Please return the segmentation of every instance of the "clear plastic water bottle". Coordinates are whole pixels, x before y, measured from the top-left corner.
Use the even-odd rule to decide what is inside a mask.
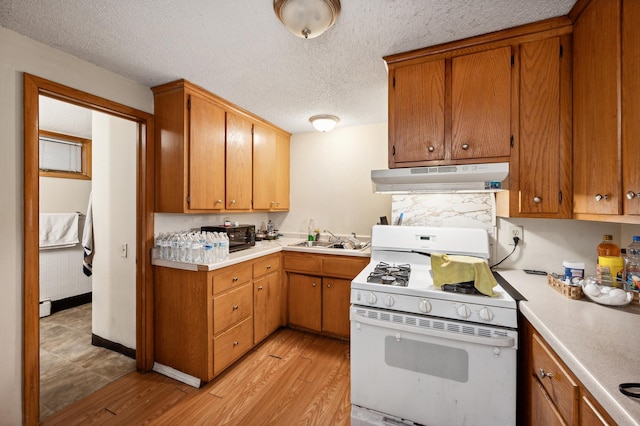
[[[179,259],[178,245],[179,241],[179,235],[177,232],[173,232],[171,238],[171,249],[170,260],[174,261],[178,261]]]
[[[226,233],[222,233],[222,235],[220,239],[220,253],[221,257],[219,260],[223,261],[228,259],[229,251],[229,241],[228,236]]]
[[[165,260],[170,260],[171,258],[171,237],[172,237],[170,233],[168,233],[163,235],[163,237],[161,241],[161,258]]]
[[[625,270],[625,274],[626,288],[629,290],[639,291],[640,287],[640,236],[632,236],[632,243],[626,247]]]
[[[220,241],[219,234],[217,233],[213,233],[213,262],[218,262],[220,259]]]
[[[177,255],[176,260],[180,262],[185,262],[186,260],[186,236],[181,234],[178,235],[177,244]]]
[[[205,264],[209,264],[214,263],[215,259],[214,257],[213,244],[213,237],[212,233],[206,233],[205,238],[205,242],[203,248],[203,260]]]

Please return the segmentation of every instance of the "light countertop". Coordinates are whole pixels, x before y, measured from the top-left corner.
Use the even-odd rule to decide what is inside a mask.
[[[338,249],[318,247],[295,247],[290,245],[305,241],[299,238],[280,238],[276,240],[265,240],[256,242],[254,247],[236,252],[230,254],[227,260],[209,264],[198,264],[172,261],[156,258],[152,258],[152,265],[161,266],[184,270],[197,271],[210,271],[218,269],[251,260],[264,256],[282,251],[292,251],[305,253],[326,254],[342,256],[370,257],[370,249],[358,250]]]
[[[569,299],[548,285],[546,276],[530,275],[520,270],[502,270],[498,272],[519,292],[528,300],[521,302],[519,306],[522,313],[575,375],[619,425],[640,425],[640,400],[623,395],[618,388],[619,383],[640,382],[640,306],[635,301],[625,307],[616,308],[600,305],[590,301],[584,296],[579,300]]]

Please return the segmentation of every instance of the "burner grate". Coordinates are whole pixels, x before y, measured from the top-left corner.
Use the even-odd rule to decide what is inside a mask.
[[[388,264],[384,262],[380,262],[374,267],[374,271],[370,273],[367,278],[367,282],[376,283],[386,285],[402,286],[406,287],[408,284],[411,270],[411,266],[409,264],[395,265]]]

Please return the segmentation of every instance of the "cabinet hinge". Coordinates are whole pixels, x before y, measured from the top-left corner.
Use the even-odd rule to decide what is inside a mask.
[[[511,135],[510,140],[510,147],[513,148],[514,146],[514,137],[515,136]]]
[[[187,195],[186,200],[187,200],[187,204],[190,205],[190,195]]]
[[[560,45],[559,48],[559,52],[560,58],[563,58],[563,45]]]
[[[514,67],[515,63],[515,56],[513,53],[511,56],[511,66]]]
[[[395,145],[393,145],[392,148],[392,156],[395,156]]]
[[[190,109],[191,107],[191,100],[190,96],[188,96],[187,103],[187,109]]]
[[[558,196],[558,203],[561,204],[562,202],[563,197],[562,195],[562,191],[559,191]]]
[[[396,81],[395,79],[395,75],[392,79],[392,87],[395,88]]]

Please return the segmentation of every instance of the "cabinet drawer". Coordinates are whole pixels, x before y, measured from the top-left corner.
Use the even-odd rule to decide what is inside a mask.
[[[369,258],[365,258],[337,256],[327,256],[323,258],[323,275],[328,276],[340,277],[349,279],[353,279],[369,262]]]
[[[238,288],[219,296],[213,298],[213,334],[215,335],[247,317],[251,316],[252,312],[252,304],[253,300],[252,291],[252,285],[248,283]]]
[[[320,273],[322,270],[322,257],[315,255],[298,255],[286,254],[284,257],[284,268],[287,270],[298,271],[306,273]]]
[[[547,393],[549,397],[565,420],[569,424],[574,424],[574,421],[577,417],[579,390],[578,384],[574,381],[554,354],[541,339],[538,335],[534,334],[532,341],[532,369],[531,374],[537,377]]]
[[[251,316],[227,331],[214,338],[213,346],[214,350],[213,364],[214,376],[222,371],[227,366],[247,352],[253,346],[253,322]]]
[[[213,294],[218,294],[231,288],[251,280],[252,276],[252,268],[246,262],[241,264],[227,267],[213,272]]]
[[[275,255],[271,255],[257,261],[253,265],[253,277],[255,278],[263,276],[270,272],[274,272],[280,269],[280,253]]]

